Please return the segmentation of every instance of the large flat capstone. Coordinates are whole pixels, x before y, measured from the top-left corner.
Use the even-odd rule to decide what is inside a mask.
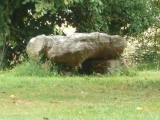
[[[44,55],[49,59],[59,63],[65,63],[73,67],[77,67],[81,65],[85,60],[90,59],[112,59],[116,58],[123,53],[124,48],[126,47],[126,43],[122,36],[116,35],[108,35],[104,33],[94,32],[92,33],[76,33],[72,35],[68,36],[50,36],[40,35],[31,39],[27,45],[27,49],[26,50],[29,56],[33,58],[37,59],[39,55],[43,54]]]

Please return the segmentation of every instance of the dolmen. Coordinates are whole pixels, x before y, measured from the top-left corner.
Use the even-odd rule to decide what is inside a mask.
[[[32,38],[28,43],[26,49],[26,51],[30,58],[37,59],[40,55],[44,55],[47,59],[55,62],[65,64],[71,67],[72,68],[82,68],[82,72],[84,73],[91,69],[96,72],[99,73],[103,74],[107,72],[111,69],[113,68],[114,69],[120,65],[123,66],[127,66],[125,60],[126,59],[121,58],[121,56],[126,46],[126,42],[123,37],[122,37],[118,35],[108,35],[104,33],[95,32],[91,33],[74,33],[73,35],[65,36],[61,36],[55,35],[57,36],[49,35],[51,36],[41,35]]]

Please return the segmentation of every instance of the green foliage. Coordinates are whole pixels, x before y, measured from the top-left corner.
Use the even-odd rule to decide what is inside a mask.
[[[73,26],[75,26],[76,27],[78,31],[84,32],[99,31],[111,34],[131,35],[135,35],[140,33],[142,32],[152,25],[155,20],[156,19],[154,19],[156,15],[153,9],[150,9],[151,3],[150,5],[150,1],[146,1],[134,0],[133,1],[119,0],[114,1],[112,0],[99,0],[95,1],[93,0],[91,1],[84,1],[80,3],[74,4],[73,8],[72,6],[71,9],[72,13],[73,11],[73,15],[71,17],[73,22]]]
[[[90,32],[97,31],[106,33],[110,34],[131,35],[136,35],[142,32],[156,22],[156,17],[158,12],[157,5],[155,8],[155,4],[149,0],[135,0],[131,1],[121,0],[76,0],[15,0],[17,1],[11,0],[4,0],[0,2],[1,6],[0,7],[0,49],[3,49],[1,53],[0,62],[0,66],[10,66],[13,62],[15,66],[19,62],[19,58],[22,54],[26,57],[25,50],[26,44],[28,43],[29,39],[37,35],[42,34],[59,34],[55,27],[56,25],[61,26],[63,22],[76,28],[78,32]]]
[[[137,65],[137,69],[140,71],[151,70],[155,70],[159,71],[160,69],[160,62],[157,63],[153,62],[143,62],[145,61],[141,62]]]
[[[21,1],[22,0],[12,1],[8,0],[6,1],[1,1],[0,4],[1,4],[0,13],[2,13],[0,17],[1,17],[0,26],[0,41],[1,45],[0,45],[3,50],[3,56],[0,57],[1,61],[0,65],[1,67],[3,63],[4,66],[10,66],[11,62],[13,63],[13,61],[15,66],[19,60],[20,55],[25,53],[26,45],[31,37],[41,34],[51,34],[54,26],[54,23],[49,24],[51,19],[54,21],[55,20],[54,18],[47,15],[38,19],[33,15],[35,5],[30,1],[26,2],[26,4],[22,4]],[[4,60],[7,63],[5,64],[4,65]]]
[[[135,46],[135,52],[131,54],[132,58],[133,61],[138,63],[140,65],[138,65],[139,67],[138,68],[142,70],[143,69],[154,69],[159,70],[160,68],[160,31],[159,31],[160,29],[156,27],[154,27],[152,28],[147,31],[143,35],[136,38],[134,39],[137,40],[137,44]]]
[[[69,66],[65,64],[60,63],[56,63],[47,59],[46,59],[44,55],[40,55],[38,60],[29,59],[25,61],[24,61],[20,64],[15,67],[12,72],[15,76],[35,76],[44,77],[59,76],[63,75],[68,76],[75,75],[79,75],[77,69],[74,69]]]
[[[15,76],[30,76],[45,77],[54,76],[58,75],[57,67],[55,65],[54,68],[52,71],[48,68],[44,68],[40,65],[42,64],[34,60],[29,60],[27,61],[26,61],[19,65],[12,71]]]
[[[73,68],[65,64],[60,63],[56,63],[47,59],[42,55],[40,57],[39,55],[39,60],[34,60],[30,59],[26,61],[24,61],[13,69],[12,72],[15,76],[36,76],[43,77],[60,76],[85,76],[83,75],[90,76],[108,76],[136,76],[137,74],[137,69],[133,67],[127,68],[121,65],[117,64],[115,68],[111,68],[107,70],[107,67],[106,69],[106,73],[104,73],[102,74],[97,71],[94,71],[92,68],[85,70],[81,68],[76,69],[75,67],[73,70]]]
[[[122,67],[117,67],[115,71],[115,69],[109,69],[107,74],[106,72],[107,77],[108,76],[131,76],[129,77],[137,76],[138,75],[137,68],[132,67],[128,68],[125,68],[121,66]]]

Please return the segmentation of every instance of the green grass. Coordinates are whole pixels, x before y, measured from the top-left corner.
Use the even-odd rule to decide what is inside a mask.
[[[81,76],[82,77],[74,76],[71,77],[67,76],[45,77],[25,77],[15,76],[10,73],[0,73],[0,120],[160,120],[160,71],[144,71],[138,73],[138,75],[132,77],[120,76]]]

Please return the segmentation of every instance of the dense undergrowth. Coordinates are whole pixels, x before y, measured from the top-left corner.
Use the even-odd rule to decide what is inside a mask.
[[[29,61],[25,61],[17,66],[13,69],[8,71],[15,76],[32,76],[45,77],[50,76],[48,77],[57,76],[82,76],[86,75],[93,76],[126,76],[135,76],[137,75],[139,71],[156,70],[160,70],[160,64],[151,63],[147,63],[143,62],[143,63],[132,64],[129,68],[126,68],[120,67],[115,70],[117,71],[110,69],[108,73],[102,75],[98,73],[95,73],[94,71],[90,74],[83,74],[79,73],[77,69],[74,69],[69,72],[69,74],[65,74],[61,72],[61,68],[66,66],[55,64],[53,63],[49,65],[52,66],[52,69],[43,67],[39,62],[32,60],[27,60]],[[2,74],[2,71],[1,72]]]

